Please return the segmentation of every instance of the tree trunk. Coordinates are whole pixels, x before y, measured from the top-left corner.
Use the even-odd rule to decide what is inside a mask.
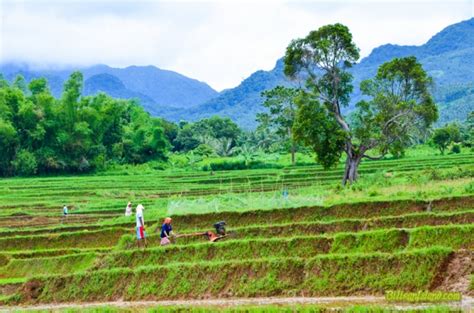
[[[294,141],[292,139],[291,144],[291,161],[292,165],[295,165],[296,161],[295,158],[296,146]]]
[[[295,159],[296,145],[292,135],[292,128],[290,127],[287,128],[288,137],[290,141],[291,145],[290,149],[291,155],[291,164],[294,165],[295,165]]]
[[[344,175],[343,179],[342,184],[345,185],[348,183],[351,184],[357,180],[358,176],[358,167],[360,163],[361,159],[361,157],[356,155],[357,156],[351,156],[347,155],[346,163]]]

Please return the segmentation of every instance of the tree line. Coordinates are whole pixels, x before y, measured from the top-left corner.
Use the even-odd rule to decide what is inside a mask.
[[[60,99],[53,98],[45,78],[33,79],[28,85],[22,76],[18,76],[11,85],[4,79],[0,79],[0,145],[2,149],[2,156],[0,160],[0,176],[85,172],[105,168],[107,162],[111,160],[122,163],[141,163],[157,159],[165,160],[169,145],[165,135],[162,120],[152,117],[139,105],[133,101],[114,99],[104,94],[85,97],[81,95],[84,76],[79,72],[74,72],[64,84],[64,90]]]
[[[139,164],[151,161],[166,162],[169,153],[182,153],[201,158],[212,156],[220,156],[224,157],[238,154],[250,160],[258,150],[262,153],[282,151],[280,138],[263,130],[252,132],[243,131],[238,125],[228,118],[215,116],[192,123],[184,121],[177,123],[151,116],[134,100],[115,99],[103,93],[90,96],[82,96],[83,76],[80,72],[74,72],[65,83],[61,97],[57,99],[51,94],[46,78],[33,79],[28,84],[20,74],[11,84],[0,76],[0,144],[2,157],[0,159],[0,176],[28,176],[37,174],[84,173],[105,169],[111,164]]]

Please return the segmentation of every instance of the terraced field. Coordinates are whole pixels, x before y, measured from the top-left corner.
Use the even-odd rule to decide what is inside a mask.
[[[0,300],[4,305],[94,302],[281,297],[380,296],[389,290],[414,291],[457,291],[468,297],[473,295],[474,217],[474,193],[472,171],[474,154],[367,162],[361,169],[362,175],[378,175],[389,182],[395,176],[397,182],[379,186],[374,197],[357,188],[337,195],[336,187],[341,169],[325,171],[315,165],[278,169],[219,172],[185,172],[179,173],[155,172],[138,175],[112,173],[102,176],[59,177],[27,179],[9,179],[0,181]],[[214,221],[225,220],[229,226],[230,234],[226,239],[215,243],[207,242],[204,237],[183,237],[170,247],[160,247],[157,229],[162,218],[168,213],[166,204],[178,198],[190,199],[209,198],[232,194],[260,194],[278,192],[287,187],[291,193],[306,188],[326,191],[324,204],[279,209],[224,211],[172,216],[175,230],[181,234],[210,230]],[[148,235],[147,250],[137,249],[133,234],[134,220],[122,216],[124,204],[130,199],[141,201],[148,208],[145,212]],[[72,214],[66,218],[59,216],[63,203],[72,205]],[[422,175],[432,175],[429,180],[413,183]]]

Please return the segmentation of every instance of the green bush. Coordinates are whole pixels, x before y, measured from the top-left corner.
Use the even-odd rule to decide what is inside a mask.
[[[202,167],[202,170],[207,171],[211,170],[214,171],[240,170],[251,169],[256,169],[279,168],[283,168],[283,165],[272,163],[267,163],[259,160],[255,160],[248,162],[244,160],[226,160],[218,162],[212,162],[209,164]]]
[[[198,147],[193,150],[196,155],[208,157],[214,155],[215,155],[215,153],[214,149],[210,146],[206,144],[200,144]]]
[[[21,150],[16,156],[15,160],[13,161],[12,162],[13,167],[16,174],[22,176],[30,176],[36,174],[38,165],[34,154],[30,152],[25,150]]]
[[[457,154],[461,153],[461,145],[459,144],[453,144],[451,148],[451,153]]]

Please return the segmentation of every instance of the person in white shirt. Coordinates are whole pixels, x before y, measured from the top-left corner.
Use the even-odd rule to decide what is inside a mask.
[[[136,225],[137,243],[137,247],[140,248],[141,244],[142,241],[144,246],[146,248],[147,244],[146,241],[146,237],[144,221],[143,212],[144,208],[142,204],[139,204],[136,208]]]
[[[125,216],[131,216],[132,214],[132,203],[130,202],[129,201],[125,211]]]
[[[68,215],[68,209],[67,205],[64,205],[63,207],[62,214],[63,212],[62,216],[61,221],[63,223],[66,219]]]

